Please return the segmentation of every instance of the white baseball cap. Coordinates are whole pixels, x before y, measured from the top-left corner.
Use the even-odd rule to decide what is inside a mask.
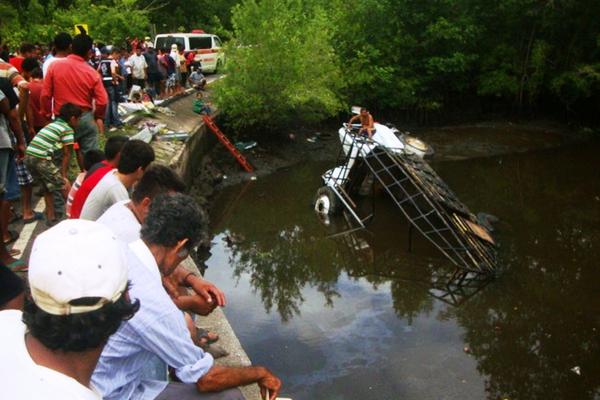
[[[50,314],[57,315],[79,314],[98,310],[106,304],[118,300],[127,288],[128,277],[125,247],[106,226],[97,222],[79,219],[70,219],[61,222],[38,236],[34,242],[30,256],[28,277],[33,300],[39,308]],[[98,298],[91,305],[88,300],[83,304],[72,304],[73,299]]]

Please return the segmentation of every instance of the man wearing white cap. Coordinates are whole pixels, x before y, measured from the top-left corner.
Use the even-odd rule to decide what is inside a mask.
[[[127,259],[122,245],[106,227],[99,223],[83,220],[66,220],[38,236],[33,245],[29,265],[29,279],[32,300],[26,300],[24,311],[11,310],[0,312],[0,377],[3,399],[39,399],[52,400],[77,399],[94,400],[101,399],[101,395],[91,383],[91,376],[107,340],[119,327],[123,321],[132,317],[139,308],[139,302],[131,303],[127,295],[128,285]]]

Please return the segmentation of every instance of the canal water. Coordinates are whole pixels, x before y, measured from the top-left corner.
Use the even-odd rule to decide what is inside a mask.
[[[599,399],[600,395],[600,143],[565,144],[553,137],[549,147],[544,142],[515,131],[507,133],[491,132],[473,139],[474,132],[436,132],[423,136],[437,147],[439,160],[431,164],[472,212],[485,211],[498,217],[499,269],[494,281],[476,280],[461,286],[449,280],[454,269],[424,239],[414,236],[409,250],[407,223],[384,195],[365,201],[376,213],[366,230],[330,237],[347,229],[344,218],[333,219],[328,227],[321,223],[312,209],[312,201],[320,182],[319,176],[335,162],[309,161],[248,183],[224,189],[216,199],[212,215],[214,239],[205,277],[227,292],[228,304],[224,311],[253,362],[270,367],[284,382],[282,395],[296,399]],[[476,158],[469,158],[468,142],[477,143]]]

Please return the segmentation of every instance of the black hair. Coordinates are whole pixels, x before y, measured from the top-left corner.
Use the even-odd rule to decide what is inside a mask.
[[[31,73],[35,68],[39,68],[41,66],[40,65],[37,58],[33,57],[28,57],[23,60],[22,65],[22,69],[27,72]]]
[[[185,191],[185,184],[178,174],[172,169],[164,165],[157,164],[153,164],[146,169],[140,181],[136,184],[131,197],[132,201],[136,203],[141,202],[145,197],[152,199],[159,195],[170,191],[175,192],[181,192]]]
[[[108,138],[105,144],[104,151],[107,160],[114,160],[122,150],[124,145],[129,141],[129,137],[122,135],[116,135]]]
[[[361,107],[360,112],[367,111],[368,111],[367,108],[363,107]]]
[[[93,41],[91,37],[87,35],[82,34],[78,34],[73,38],[72,45],[72,50],[74,54],[86,59],[88,58],[89,51],[93,48]]]
[[[111,335],[117,331],[123,321],[130,319],[140,308],[139,299],[132,303],[124,293],[119,299],[112,303],[108,303],[99,309],[91,312],[60,316],[47,313],[41,309],[30,299],[26,298],[22,319],[31,335],[38,340],[47,348],[51,350],[58,350],[66,352],[80,352],[97,348],[105,343]],[[72,301],[71,304],[92,304],[98,301],[98,298],[85,298]]]
[[[86,151],[83,157],[84,170],[88,171],[94,165],[106,159],[104,152],[100,150],[96,149],[92,149],[87,151]]]
[[[9,302],[24,292],[24,283],[22,279],[14,272],[0,262],[0,310]]]
[[[54,41],[53,43],[56,51],[67,51],[72,44],[73,43],[73,39],[70,34],[69,34],[65,32],[60,32],[55,36]]]
[[[200,241],[202,234],[202,230],[206,222],[201,211],[192,197],[179,193],[173,194],[163,194],[156,196],[151,203],[148,214],[141,229],[141,237],[147,243],[172,248],[181,240],[188,239],[187,247],[191,249]]]
[[[29,72],[32,78],[41,79],[43,78],[43,73],[42,68],[41,68],[37,67],[39,68],[35,68]]]
[[[126,174],[130,174],[136,172],[140,167],[144,170],[155,158],[154,150],[152,148],[149,144],[141,140],[129,140],[123,147],[118,166],[119,173]]]
[[[68,123],[71,119],[73,117],[79,118],[81,116],[82,112],[81,108],[71,103],[67,103],[63,105],[62,105],[59,111],[59,118]]]
[[[19,51],[19,52],[22,56],[22,54],[34,51],[36,49],[35,45],[28,43],[24,43],[20,46]]]

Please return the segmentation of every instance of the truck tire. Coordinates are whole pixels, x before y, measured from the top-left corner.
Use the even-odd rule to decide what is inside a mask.
[[[340,212],[341,209],[341,205],[336,195],[330,187],[324,186],[318,189],[315,197],[314,208],[317,213],[325,215],[334,215]]]

